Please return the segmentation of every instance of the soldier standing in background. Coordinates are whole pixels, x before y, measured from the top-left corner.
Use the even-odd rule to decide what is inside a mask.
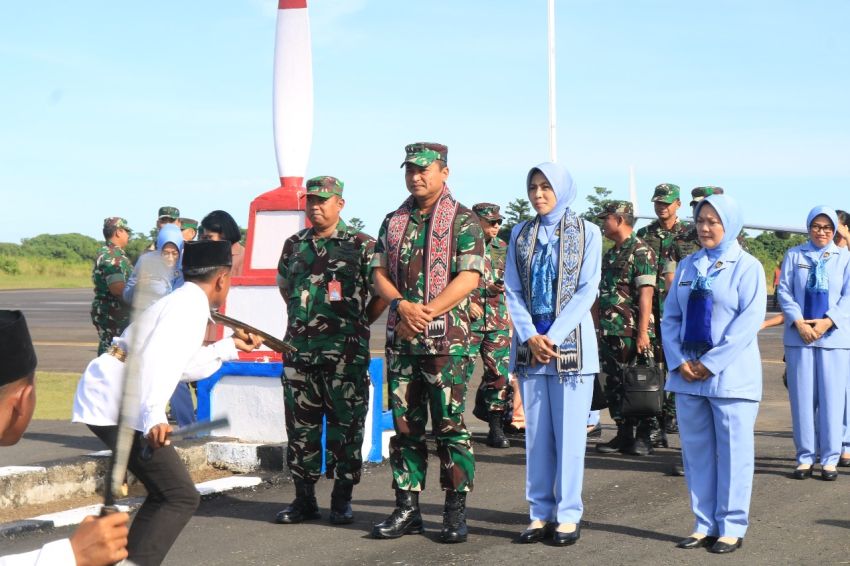
[[[375,289],[390,305],[387,327],[386,361],[389,391],[395,434],[390,441],[390,458],[397,506],[386,520],[373,526],[373,538],[396,538],[406,534],[419,534],[423,529],[418,497],[425,485],[427,462],[426,426],[430,407],[440,463],[441,484],[446,493],[440,541],[448,543],[465,541],[467,537],[465,508],[467,492],[473,488],[474,458],[469,432],[463,420],[468,376],[470,323],[467,300],[484,272],[484,240],[477,217],[454,199],[446,183],[449,174],[446,145],[432,143],[417,143],[406,146],[405,181],[411,196],[395,211],[387,215],[381,227],[372,264]]]
[[[626,418],[622,415],[623,397],[622,366],[633,362],[638,355],[654,352],[654,329],[651,323],[653,298],[657,274],[657,261],[653,250],[633,233],[634,218],[632,204],[625,201],[612,201],[598,216],[603,222],[602,231],[605,236],[614,242],[614,246],[605,253],[602,259],[599,304],[601,338],[600,343],[600,355],[601,369],[606,375],[605,391],[611,416],[617,425],[617,435],[610,442],[597,444],[597,451],[604,453],[620,452],[635,455],[649,455],[653,452],[650,434],[654,417]]]
[[[331,499],[330,523],[347,524],[353,521],[351,502],[354,485],[360,482],[362,463],[362,445],[369,398],[369,327],[383,311],[387,304],[378,297],[369,297],[369,267],[374,251],[375,240],[366,234],[350,228],[339,218],[343,205],[343,183],[334,177],[320,176],[306,182],[306,211],[312,226],[286,239],[278,266],[278,285],[287,308],[288,324],[286,338],[298,351],[286,357],[283,377],[286,425],[288,439],[287,464],[293,476],[296,493],[295,501],[276,515],[277,523],[292,524],[319,517],[314,485],[320,476],[322,460],[322,418],[327,418],[327,476],[335,479]]]
[[[198,229],[198,221],[194,219],[182,217],[178,219],[178,223],[181,229],[184,241],[193,241],[196,237]]]
[[[680,188],[675,184],[663,183],[655,188],[652,200],[657,219],[637,231],[637,237],[645,242],[654,251],[657,261],[656,293],[653,308],[654,328],[658,346],[655,356],[657,361],[664,363],[663,350],[660,346],[662,337],[660,328],[667,291],[664,269],[669,251],[676,236],[688,230],[688,225],[677,218],[677,212],[681,205],[680,196]],[[665,398],[662,416],[663,421],[658,428],[658,440],[653,438],[653,446],[667,446],[666,433],[677,433],[674,393],[668,393]]]
[[[94,296],[91,312],[92,321],[98,332],[98,355],[104,353],[110,345],[114,337],[120,335],[130,322],[130,307],[122,301],[122,295],[125,285],[133,270],[133,266],[123,249],[128,243],[132,232],[129,228],[126,220],[119,217],[109,217],[104,220],[103,233],[106,244],[99,249],[94,264],[92,279],[94,286]]]
[[[511,341],[510,330],[510,318],[506,307],[504,282],[506,243],[497,236],[503,219],[498,205],[487,203],[479,203],[471,207],[478,217],[485,241],[485,273],[480,279],[478,287],[470,296],[471,333],[470,353],[472,362],[469,367],[470,380],[475,367],[474,361],[480,352],[484,366],[484,375],[479,387],[483,403],[481,410],[486,411],[486,415],[476,416],[485,417],[489,424],[488,445],[497,448],[507,448],[511,446],[503,430],[508,384],[508,371]]]

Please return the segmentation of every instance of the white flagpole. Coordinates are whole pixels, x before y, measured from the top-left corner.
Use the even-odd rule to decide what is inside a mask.
[[[629,187],[630,199],[633,205],[633,212],[635,215],[639,215],[638,207],[637,192],[635,172],[635,166],[630,164],[629,173]]]
[[[548,131],[550,161],[555,162],[557,158],[556,129],[556,97],[555,42],[555,0],[548,0],[548,63],[549,117],[549,133]]]

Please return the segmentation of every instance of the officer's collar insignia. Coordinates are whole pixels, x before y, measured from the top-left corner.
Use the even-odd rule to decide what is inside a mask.
[[[715,265],[715,268],[721,268],[723,266],[723,262],[721,261],[717,261]]]
[[[825,259],[829,257],[830,256],[830,252],[824,252],[823,257]]]

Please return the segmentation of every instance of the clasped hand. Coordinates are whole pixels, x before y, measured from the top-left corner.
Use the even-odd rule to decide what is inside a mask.
[[[433,319],[433,309],[425,305],[404,300],[400,302],[397,308],[397,312],[401,320],[396,325],[395,332],[398,337],[404,340],[411,340],[419,334],[425,331],[428,325]]]
[[[795,326],[805,344],[810,344],[819,339],[833,326],[833,321],[827,317],[826,318],[818,319],[799,320],[795,321]]]
[[[532,366],[538,363],[544,365],[548,364],[553,358],[557,356],[556,346],[546,335],[537,335],[530,338],[527,343],[533,357]]]
[[[681,364],[678,369],[681,375],[686,382],[700,381],[704,381],[713,375],[709,369],[698,360],[690,360]]]

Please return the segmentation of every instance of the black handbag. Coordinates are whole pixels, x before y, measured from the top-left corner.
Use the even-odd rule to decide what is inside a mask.
[[[622,416],[627,417],[647,417],[661,414],[664,398],[665,371],[662,364],[657,364],[650,350],[645,356],[637,355],[630,364],[621,366],[623,389],[623,399]],[[643,356],[643,362],[638,361]]]

